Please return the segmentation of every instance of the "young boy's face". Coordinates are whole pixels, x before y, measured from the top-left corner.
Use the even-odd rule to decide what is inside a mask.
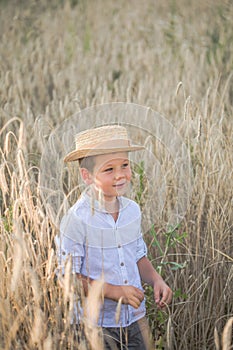
[[[105,200],[111,201],[117,196],[124,195],[126,191],[132,175],[129,161],[127,152],[120,152],[116,153],[95,156],[95,165],[93,171],[94,172],[88,175],[91,177],[91,181],[95,186],[97,190],[101,190]]]

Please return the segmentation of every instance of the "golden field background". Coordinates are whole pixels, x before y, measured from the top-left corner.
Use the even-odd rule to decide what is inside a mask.
[[[163,265],[163,276],[175,292],[174,302],[165,313],[158,314],[154,307],[148,290],[148,316],[157,349],[201,350],[232,349],[233,285],[233,180],[233,85],[232,81],[233,59],[232,1],[186,1],[109,1],[105,0],[23,1],[0,1],[0,149],[1,153],[0,178],[0,269],[1,273],[0,294],[0,349],[76,349],[77,342],[69,324],[70,310],[73,300],[73,290],[78,287],[67,271],[64,289],[59,285],[54,277],[56,263],[53,239],[57,229],[50,220],[39,190],[40,160],[50,133],[67,118],[89,106],[112,102],[131,102],[151,108],[165,116],[179,132],[190,151],[195,179],[190,207],[171,245],[167,246],[162,222],[156,237],[161,243],[161,251],[154,244],[154,236],[147,235],[150,255],[156,265],[162,262],[174,262],[178,267],[175,271],[169,263]],[[177,239],[186,231],[185,239]],[[82,343],[77,348],[86,348]]]

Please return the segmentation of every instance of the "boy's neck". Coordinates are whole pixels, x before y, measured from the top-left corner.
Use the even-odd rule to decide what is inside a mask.
[[[116,221],[118,217],[119,213],[119,202],[118,197],[108,198],[99,198],[98,194],[95,190],[90,193],[88,190],[90,196],[93,196],[94,194],[95,199],[100,202],[101,207],[105,209],[114,219]]]
[[[105,210],[112,216],[115,222],[117,221],[119,214],[119,201],[117,197],[115,197],[114,200],[108,201],[108,200],[106,201],[105,199],[104,204]]]
[[[114,197],[114,199],[108,200],[103,200],[103,202],[105,209],[108,213],[112,215],[112,214],[120,212],[119,211],[119,202],[117,197]]]

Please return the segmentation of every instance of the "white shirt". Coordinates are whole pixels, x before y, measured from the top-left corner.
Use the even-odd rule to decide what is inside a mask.
[[[133,201],[124,197],[118,197],[120,207],[117,221],[115,222],[112,216],[101,207],[98,201],[92,202],[91,198],[85,192],[75,204],[62,219],[60,229],[60,236],[56,238],[58,257],[61,268],[64,269],[64,264],[68,255],[72,255],[72,262],[73,272],[82,274],[96,280],[104,277],[104,281],[116,285],[131,285],[143,290],[137,264],[140,259],[147,254],[147,249],[141,233],[141,212],[139,206]],[[122,305],[118,324],[115,319],[117,302],[106,298],[100,312],[98,325],[104,327],[114,327],[127,326],[136,321],[145,315],[145,301],[143,301],[138,309],[134,309],[131,305]]]

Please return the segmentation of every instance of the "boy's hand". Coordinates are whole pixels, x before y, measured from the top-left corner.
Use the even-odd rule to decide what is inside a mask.
[[[143,257],[137,263],[142,280],[154,288],[154,298],[156,303],[159,308],[163,308],[171,302],[172,298],[172,291],[164,281],[162,278],[154,268],[151,263],[147,258],[148,257]]]
[[[171,302],[173,293],[172,292],[172,291],[162,279],[157,279],[155,283],[154,284],[154,298],[156,303],[158,307],[159,308],[161,309],[167,306]]]
[[[144,299],[144,295],[143,291],[133,286],[120,286],[120,291],[122,299],[122,303],[124,304],[128,304],[132,306],[137,309],[140,305],[141,303]]]
[[[114,285],[106,283],[105,286],[104,296],[113,300],[118,301],[122,298],[122,303],[124,304],[128,304],[132,306],[137,309],[140,305],[144,298],[144,294],[143,291],[133,286],[129,285],[125,286],[119,285]]]

